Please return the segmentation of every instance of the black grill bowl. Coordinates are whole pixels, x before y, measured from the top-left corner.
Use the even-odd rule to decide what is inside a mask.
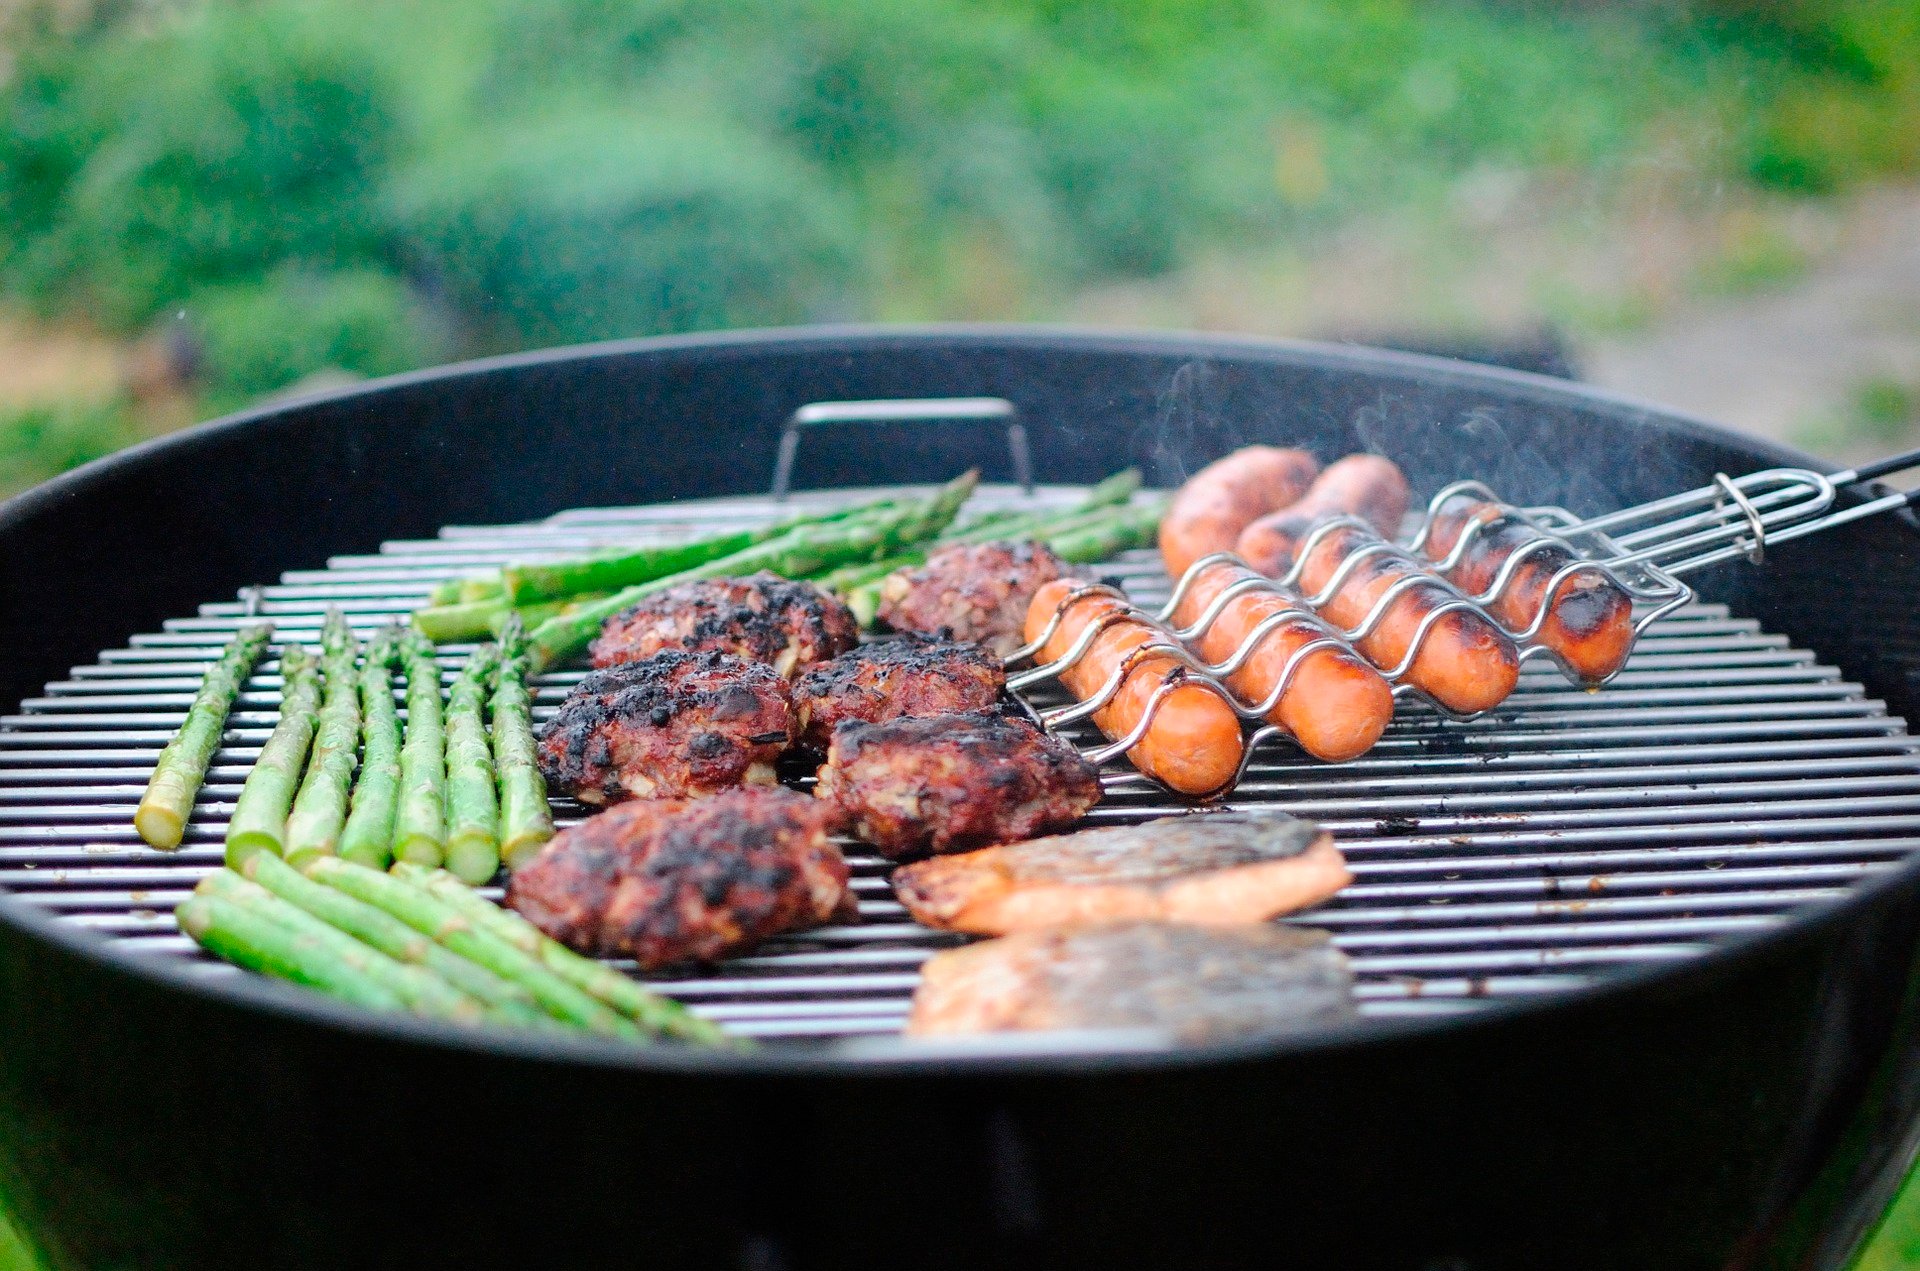
[[[1262,1266],[1416,1269],[1839,1266],[1911,1153],[1920,870],[1905,866],[1760,938],[1566,997],[1445,1019],[1375,1020],[1311,1042],[1151,1055],[828,1057],[788,1048],[742,1058],[613,1051],[582,1043],[487,1038],[365,1015],[264,980],[202,985],[0,896],[0,1187],[57,1267],[588,1265],[739,1267]],[[79,661],[242,586],[451,523],[509,522],[570,508],[764,490],[782,423],[800,403],[837,399],[998,394],[1022,407],[1042,481],[1088,482],[1131,460],[1165,485],[1243,441],[1303,443],[1327,458],[1367,446],[1395,456],[1423,491],[1462,474],[1486,478],[1514,499],[1599,511],[1767,465],[1810,461],[1641,405],[1539,378],[1363,349],[1006,329],[775,332],[637,342],[449,368],[254,412],[136,449],[38,488],[0,509],[0,697],[9,708]],[[1920,698],[1920,534],[1885,518],[1816,537],[1699,580],[1705,592],[1836,663],[1902,715]],[[981,429],[823,430],[801,448],[799,486],[939,479],[967,462],[1008,479],[1003,442]]]

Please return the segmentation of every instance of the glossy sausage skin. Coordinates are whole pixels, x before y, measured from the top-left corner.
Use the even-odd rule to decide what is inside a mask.
[[[1617,672],[1629,657],[1635,637],[1630,595],[1598,573],[1582,571],[1563,582],[1535,639],[1557,654],[1580,683],[1596,684]],[[1469,595],[1479,595],[1492,585],[1503,564],[1514,551],[1546,536],[1499,506],[1462,494],[1447,500],[1437,512],[1423,551],[1436,562],[1448,556],[1468,525],[1477,521],[1483,525],[1447,578]],[[1530,627],[1547,601],[1547,589],[1556,573],[1576,558],[1558,545],[1537,550],[1525,558],[1500,594],[1488,601],[1488,609],[1508,628],[1523,631]]]
[[[1427,634],[1405,678],[1451,710],[1467,715],[1495,707],[1511,693],[1518,679],[1519,653],[1512,640],[1479,613],[1458,609],[1443,616]],[[1355,642],[1360,651],[1381,669],[1396,667],[1404,660],[1424,615],[1453,598],[1437,581],[1427,581],[1399,594],[1374,630]],[[1381,594],[1409,574],[1433,577],[1396,557],[1378,555],[1366,557],[1319,610],[1336,627],[1352,629],[1364,620]],[[1320,593],[1350,553],[1382,540],[1359,527],[1341,526],[1321,538],[1307,552],[1299,587],[1308,597]]]
[[[1325,761],[1339,762],[1356,758],[1374,745],[1392,719],[1394,703],[1389,685],[1374,667],[1346,650],[1327,648],[1308,653],[1267,720],[1285,727],[1306,752]],[[1190,644],[1207,662],[1217,665],[1231,657],[1260,623],[1283,612],[1307,613],[1305,607],[1268,589],[1237,594]],[[1267,700],[1295,651],[1324,634],[1307,624],[1282,623],[1265,633],[1250,659],[1227,678],[1227,685],[1249,705]],[[1174,614],[1175,625],[1183,629],[1197,621],[1220,593],[1236,582],[1259,575],[1225,562],[1203,568]]]
[[[1195,473],[1177,492],[1160,526],[1159,541],[1168,574],[1177,580],[1195,560],[1211,553],[1234,550],[1243,529],[1260,516],[1292,504],[1308,489],[1319,469],[1317,461],[1304,451],[1266,446],[1249,446],[1236,451]]]
[[[1139,770],[1183,794],[1202,797],[1223,789],[1237,774],[1244,748],[1239,717],[1214,690],[1191,683],[1173,689],[1158,705],[1146,735],[1126,753]],[[1143,645],[1165,640],[1165,632],[1137,619],[1125,617],[1102,630],[1077,664],[1060,678],[1081,701],[1099,692],[1127,654]],[[1168,680],[1188,680],[1189,672],[1170,656],[1149,654],[1136,663],[1113,699],[1093,716],[1094,723],[1111,739],[1125,737],[1138,724],[1155,692]],[[1095,594],[1072,602],[1058,628],[1036,656],[1038,664],[1056,660],[1070,650],[1087,625],[1123,606],[1115,597]],[[1065,597],[1082,583],[1062,578],[1044,585],[1032,600],[1024,625],[1027,640],[1038,640]]]
[[[1355,453],[1328,466],[1295,504],[1257,518],[1241,533],[1235,550],[1255,569],[1273,578],[1285,574],[1293,565],[1295,548],[1317,521],[1336,515],[1358,515],[1389,539],[1398,533],[1411,496],[1405,477],[1393,462],[1379,455]]]

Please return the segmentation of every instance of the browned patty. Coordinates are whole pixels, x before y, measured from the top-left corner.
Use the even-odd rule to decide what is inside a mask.
[[[661,799],[628,801],[559,832],[534,859],[512,872],[507,889],[507,903],[551,937],[574,949],[590,952],[598,951],[600,922],[615,887],[637,859],[644,858],[661,826],[688,806],[684,801]]]
[[[1323,932],[1266,924],[1213,927],[1147,921],[1028,931],[936,954],[924,964],[906,1030],[911,1034],[926,1035],[1062,1029],[1152,1029],[1189,1044],[1339,1025],[1355,1016],[1350,967]]]
[[[815,794],[836,804],[852,833],[892,858],[924,851],[941,853],[1006,842],[1067,826],[1098,802],[1102,792],[1096,770],[1069,745],[1024,720],[980,712],[903,718],[876,724],[844,723],[834,731],[827,762],[820,771]]]
[[[1219,813],[1165,818],[1139,825],[1090,829],[923,861],[901,867],[891,878],[897,895],[916,919],[933,927],[992,935],[1047,926],[1148,919],[1222,925],[1263,921],[1319,902],[1345,886],[1351,877],[1331,836],[1313,824],[1277,813]]]
[[[644,970],[693,961],[712,961],[750,948],[769,936],[857,915],[846,863],[827,836],[833,813],[816,800],[782,789],[738,789],[695,803],[661,801],[617,807],[562,832],[509,882],[509,903],[552,937],[586,954],[632,957]]]
[[[806,672],[792,686],[796,724],[806,745],[824,753],[837,725],[851,721],[873,723],[895,718],[983,710],[995,705],[1006,680],[1000,659],[982,646],[909,633],[851,650]]]
[[[793,733],[788,685],[771,667],[718,652],[692,653],[672,651],[586,675],[538,734],[541,770],[551,788],[593,805],[631,797],[703,797],[744,783],[770,785],[775,782],[774,764]]]
[[[838,599],[807,582],[788,580],[764,571],[747,577],[697,580],[671,587],[610,618],[590,648],[593,666],[601,668],[638,660],[669,650],[696,652],[719,651],[771,666],[786,679],[855,646],[859,634],[855,618]]]
[[[1068,573],[1066,565],[1044,545],[1030,540],[951,545],[935,552],[917,569],[897,571],[884,580],[878,616],[894,629],[947,636],[956,640],[980,642],[1004,658],[1023,644],[1022,630],[1029,603],[1042,585]]]

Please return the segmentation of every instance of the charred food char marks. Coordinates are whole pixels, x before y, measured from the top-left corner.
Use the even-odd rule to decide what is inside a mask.
[[[989,710],[999,699],[1006,682],[1000,659],[983,646],[911,633],[856,648],[803,674],[793,686],[795,724],[805,744],[823,754],[828,748],[836,725],[851,721],[874,723],[902,717]]]
[[[809,583],[787,580],[764,570],[748,577],[697,580],[667,589],[610,618],[591,647],[592,665],[602,668],[643,659],[667,650],[695,652],[720,651],[769,666],[788,679],[817,663],[830,659],[857,644],[858,628],[853,616],[839,600]]]
[[[541,770],[551,786],[587,804],[601,804],[631,797],[703,797],[741,784],[774,785],[774,764],[790,739],[792,728],[788,685],[771,667],[719,652],[693,653],[672,651],[586,675],[538,734]]]
[[[936,954],[924,964],[907,1027],[910,1035],[1087,1028],[1152,1029],[1189,1043],[1302,1031],[1337,1024],[1355,1017],[1351,969],[1345,957],[1330,945],[1327,933],[1262,923],[1220,928],[1146,921],[1028,931]]]
[[[1331,836],[1317,826],[1277,812],[1204,814],[1164,818],[1139,825],[1097,828],[917,862],[894,872],[891,884],[913,917],[932,927],[986,934],[1090,922],[1144,919],[1223,925],[1264,921],[1323,900],[1345,886],[1351,876]]]
[[[848,887],[849,870],[827,835],[835,814],[817,801],[787,790],[754,791],[740,790],[694,805],[668,822],[638,865],[614,889],[600,927],[601,948],[631,956],[645,969],[689,961],[709,961],[752,947],[767,936],[857,916],[857,903]]]
[[[621,805],[562,832],[509,883],[508,903],[552,937],[583,953],[632,957],[644,969],[719,958],[749,949],[771,935],[857,915],[846,863],[827,836],[834,812],[819,802],[787,790],[739,789],[696,803],[656,802]]]
[[[883,587],[879,617],[896,630],[948,635],[952,639],[981,642],[1003,658],[1023,644],[1022,629],[1029,603],[1041,586],[1068,573],[1066,564],[1043,544],[1032,541],[998,542],[958,544],[933,553],[922,567],[889,575]]]
[[[826,765],[820,770],[815,794],[837,806],[851,832],[891,858],[927,851],[945,853],[1022,839],[1069,825],[1100,800],[1101,788],[1096,770],[1067,743],[1018,718],[971,712],[894,720],[876,724],[844,723],[835,730]]]
[[[553,938],[577,950],[592,951],[598,949],[600,921],[614,888],[637,860],[644,859],[663,825],[688,806],[683,800],[630,800],[560,832],[534,859],[512,873],[507,890],[508,904]]]

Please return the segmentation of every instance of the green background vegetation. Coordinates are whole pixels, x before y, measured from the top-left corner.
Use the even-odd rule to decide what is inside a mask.
[[[1222,246],[1312,241],[1363,213],[1421,204],[1476,171],[1564,174],[1601,185],[1653,163],[1679,163],[1701,189],[1728,183],[1814,195],[1920,165],[1920,7],[1901,0],[1722,0],[1697,8],[1343,0],[1094,3],[1090,0],[627,0],[250,1],[71,0],[12,12],[0,80],[0,306],[164,345],[191,374],[197,415],[227,409],[323,370],[375,375],[450,358],[562,342],[730,325],[855,318],[1047,317],[1073,287],[1164,274]],[[138,435],[129,402],[92,402],[0,419],[0,488],[16,488]],[[1728,263],[1728,285],[1780,263],[1764,253]]]
[[[0,309],[166,348],[200,417],[330,371],[367,375],[534,345],[720,326],[839,319],[1046,318],[1072,289],[1179,272],[1209,253],[1250,245],[1313,244],[1363,215],[1428,206],[1480,172],[1545,175],[1598,191],[1660,164],[1694,190],[1747,189],[1812,200],[1920,168],[1920,7],[1909,0],[1716,0],[1691,6],[1467,3],[1462,0],[1134,0],[744,0],[722,5],[679,0],[250,0],[0,4]],[[0,495],[117,448],[155,427],[132,395],[92,396],[0,412]],[[1762,234],[1719,264],[1707,284],[1736,290],[1793,270],[1793,253]],[[1912,1266],[1920,1255],[1920,1201],[1896,1210],[1866,1267]],[[1891,428],[1916,412],[1914,385],[1863,385],[1858,412]],[[0,1220],[0,1271],[31,1265]]]

